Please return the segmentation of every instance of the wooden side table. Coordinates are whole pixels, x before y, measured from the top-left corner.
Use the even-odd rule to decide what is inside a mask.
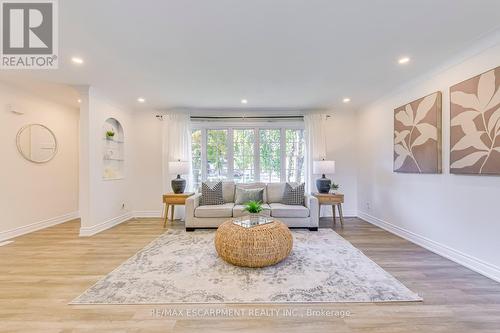
[[[165,216],[164,227],[166,226],[168,219],[168,215],[170,206],[172,207],[171,210],[171,218],[170,218],[173,222],[174,218],[174,213],[175,205],[185,205],[186,199],[194,194],[193,192],[190,192],[186,193],[182,193],[178,194],[174,193],[168,193],[163,195],[163,202],[165,205]]]
[[[342,194],[324,193],[313,193],[313,194],[318,200],[320,209],[322,204],[325,205],[332,205],[333,221],[334,226],[336,223],[336,214],[335,207],[339,208],[338,209],[341,224],[342,228],[344,223],[343,218],[342,205],[344,202],[344,195]]]

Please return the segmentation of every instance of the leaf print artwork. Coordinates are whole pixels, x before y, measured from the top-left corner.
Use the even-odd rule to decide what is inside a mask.
[[[394,171],[408,173],[441,173],[441,92],[434,93],[402,106],[394,110]]]
[[[500,66],[484,73],[455,85],[450,88],[450,116],[451,120],[450,127],[450,172],[458,174],[493,174],[500,175]]]

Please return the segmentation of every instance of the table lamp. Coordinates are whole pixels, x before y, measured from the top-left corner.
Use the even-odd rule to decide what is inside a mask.
[[[177,194],[184,193],[186,186],[186,180],[180,177],[181,175],[185,175],[189,173],[190,169],[189,161],[183,161],[177,160],[179,161],[171,161],[168,165],[170,174],[177,174],[177,177],[171,181],[171,185],[173,192]]]
[[[330,191],[331,181],[330,179],[326,178],[325,174],[335,174],[335,161],[322,160],[320,161],[313,161],[313,174],[322,174],[321,178],[316,180],[316,185],[319,193],[327,193]]]

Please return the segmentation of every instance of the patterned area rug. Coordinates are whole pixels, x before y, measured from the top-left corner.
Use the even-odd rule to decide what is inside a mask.
[[[179,303],[253,303],[320,302],[365,302],[418,301],[423,300],[331,229],[321,229],[317,232],[303,231],[292,231],[294,239],[293,251],[289,257],[275,266],[257,269],[237,267],[227,263],[218,257],[214,245],[214,231],[197,231],[189,233],[178,230],[170,230],[155,240],[74,300],[71,304],[156,304]]]

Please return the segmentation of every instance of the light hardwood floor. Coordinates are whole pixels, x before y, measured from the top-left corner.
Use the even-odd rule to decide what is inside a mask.
[[[500,284],[491,280],[356,218],[346,218],[344,228],[336,227],[336,231],[411,289],[419,293],[425,300],[421,303],[325,304],[281,305],[200,305],[85,306],[72,306],[68,303],[163,232],[162,219],[133,220],[89,238],[78,238],[79,221],[70,222],[17,238],[14,243],[0,247],[0,332],[237,332],[387,332],[481,332],[500,333]],[[231,317],[223,315],[204,317],[188,316],[186,311],[238,311],[240,315]],[[343,318],[325,315],[309,316],[311,310],[349,311],[349,316]],[[321,227],[330,227],[332,219],[321,219]],[[271,309],[280,311],[278,316],[265,316]],[[180,224],[168,227],[181,228]]]

